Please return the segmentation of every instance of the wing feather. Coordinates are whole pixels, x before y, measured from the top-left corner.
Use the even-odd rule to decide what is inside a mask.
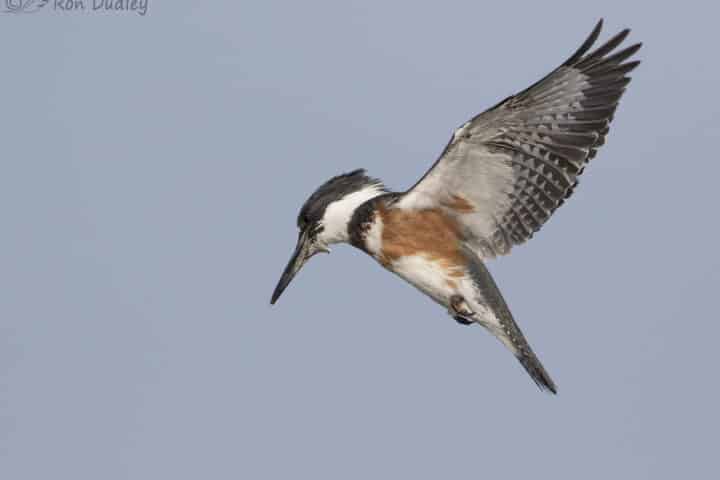
[[[513,246],[523,243],[533,236],[572,192],[587,162],[595,156],[598,148],[603,145],[618,104],[631,79],[627,75],[641,63],[637,60],[627,61],[642,47],[639,43],[616,51],[629,35],[629,29],[623,30],[591,52],[603,26],[601,19],[586,40],[568,60],[533,85],[473,118],[455,131],[440,157],[429,171],[410,189],[399,197],[394,208],[412,209],[443,208],[456,217],[463,228],[466,242],[484,258],[507,254]],[[459,198],[473,207],[453,210],[453,201]]]

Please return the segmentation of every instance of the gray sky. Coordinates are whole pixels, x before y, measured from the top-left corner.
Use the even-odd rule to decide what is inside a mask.
[[[148,14],[41,11],[24,15],[0,14],[0,39],[3,43],[0,195],[0,479],[43,479],[528,478],[708,478],[716,468],[719,394],[716,339],[720,333],[716,304],[720,274],[717,185],[720,169],[716,147],[720,126],[717,8],[685,1],[650,9],[621,2],[450,2],[228,2],[150,1]],[[397,190],[409,186],[431,165],[456,125],[528,85],[569,56],[602,15],[607,20],[603,39],[629,25],[632,39],[645,42],[638,70],[618,112],[608,142],[583,177],[578,191],[531,242],[489,265],[517,319],[560,389],[557,398],[542,394],[508,352],[485,331],[457,325],[441,308],[349,246],[312,260],[273,309],[268,299],[294,244],[296,213],[308,194],[329,176],[362,166]]]

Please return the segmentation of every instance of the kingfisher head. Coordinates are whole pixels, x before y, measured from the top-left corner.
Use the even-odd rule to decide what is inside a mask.
[[[362,168],[332,178],[319,187],[304,203],[297,218],[299,233],[296,248],[277,285],[272,296],[271,304],[274,304],[306,261],[318,252],[330,253],[329,244],[349,241],[348,225],[356,209],[368,200],[385,192],[383,185],[379,180],[367,176]]]

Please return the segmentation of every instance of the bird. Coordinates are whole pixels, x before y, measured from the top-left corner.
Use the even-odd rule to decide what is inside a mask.
[[[369,254],[386,269],[404,279],[444,308],[460,325],[481,325],[496,337],[517,359],[540,389],[555,395],[558,389],[519,327],[485,263],[489,260],[509,254],[513,248],[528,241],[572,194],[586,165],[603,145],[620,100],[631,80],[629,75],[641,62],[632,58],[642,46],[641,42],[619,48],[631,31],[625,28],[592,51],[604,24],[601,18],[585,41],[566,61],[528,88],[510,96],[457,128],[431,168],[409,189],[397,193],[386,188],[383,182],[359,169],[333,177],[314,191],[302,206],[296,221],[299,232],[296,247],[270,299],[274,305],[307,260],[337,243],[349,244]]]

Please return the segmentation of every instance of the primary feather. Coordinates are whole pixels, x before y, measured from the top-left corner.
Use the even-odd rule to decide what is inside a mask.
[[[444,208],[462,224],[467,243],[482,259],[509,253],[512,247],[523,243],[533,236],[572,192],[584,167],[604,142],[617,105],[630,79],[627,74],[639,65],[639,61],[626,61],[641,48],[639,43],[613,53],[629,34],[627,28],[593,51],[589,51],[598,38],[602,25],[602,19],[581,47],[565,62],[537,83],[473,118],[455,131],[439,159],[420,181],[399,199],[396,207],[409,209]],[[452,208],[461,201],[465,208]]]

